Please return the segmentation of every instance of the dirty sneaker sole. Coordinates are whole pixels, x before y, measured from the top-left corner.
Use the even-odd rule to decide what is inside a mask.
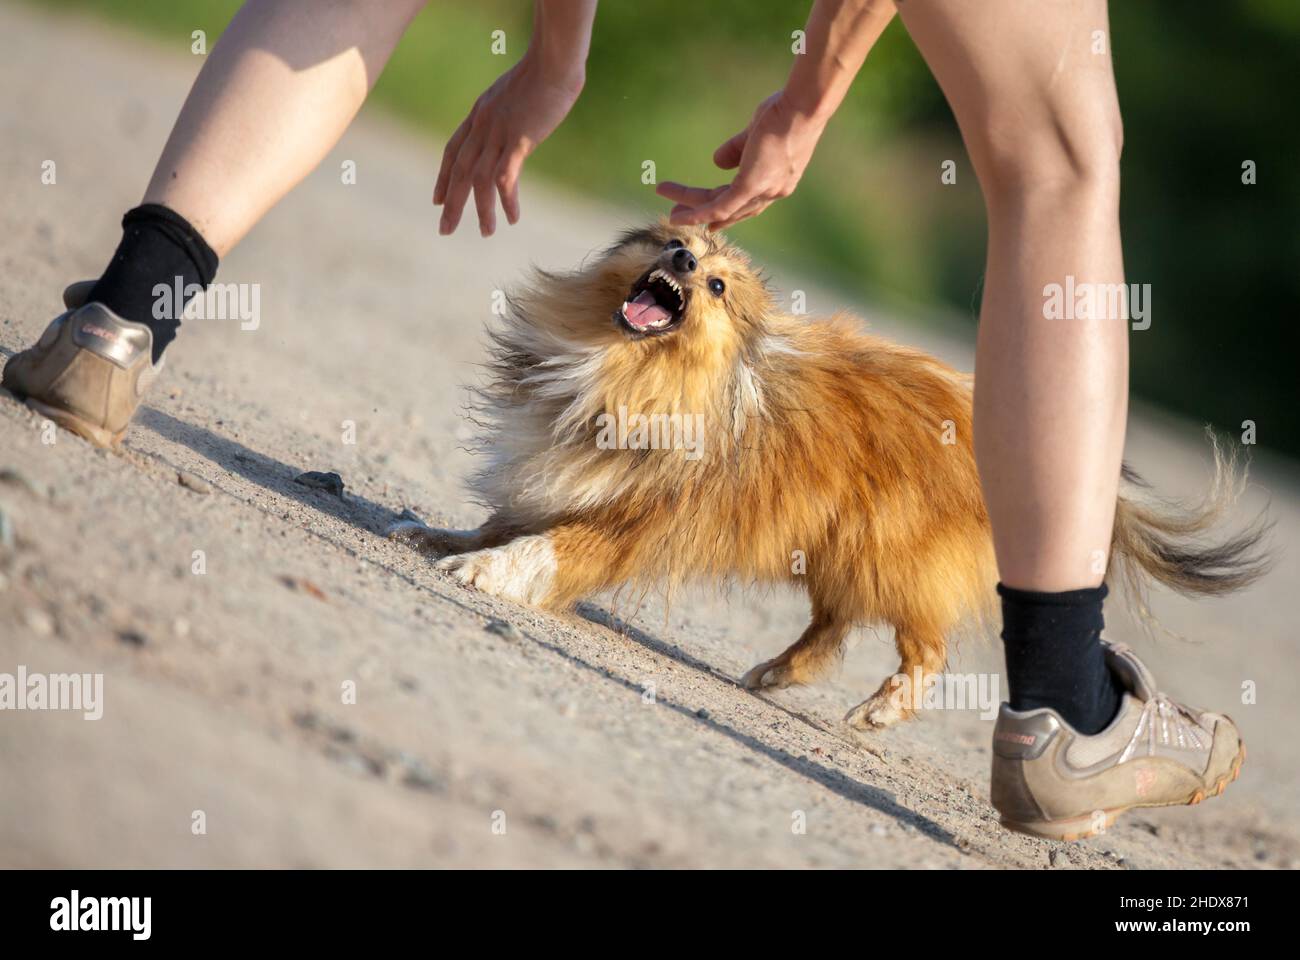
[[[71,412],[29,397],[23,401],[29,408],[63,428],[81,437],[94,445],[109,449],[117,447],[126,433],[125,428],[115,433],[87,421]]]
[[[1230,772],[1217,780],[1209,790],[1198,789],[1186,798],[1159,803],[1137,803],[1100,811],[1104,819],[1099,823],[1096,812],[1072,818],[1050,821],[1012,821],[1004,818],[999,821],[1006,829],[1038,838],[1070,842],[1095,836],[1107,831],[1121,814],[1131,809],[1192,805],[1200,804],[1204,799],[1222,795],[1230,782],[1237,781],[1246,756],[1246,748],[1243,742],[1233,762]]]

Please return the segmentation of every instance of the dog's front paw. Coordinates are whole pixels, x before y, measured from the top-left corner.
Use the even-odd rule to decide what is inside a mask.
[[[478,544],[477,531],[449,530],[429,527],[417,521],[405,520],[392,523],[384,533],[388,539],[405,543],[426,556],[443,557],[449,554],[465,552]]]
[[[774,689],[781,689],[797,682],[794,678],[791,670],[787,662],[778,658],[760,663],[744,674],[740,681],[741,686],[749,690]]]
[[[556,568],[555,556],[549,535],[523,536],[502,546],[447,557],[436,564],[437,568],[450,574],[461,583],[490,594],[524,604],[544,605],[551,592]]]
[[[843,720],[850,726],[862,730],[877,730],[884,729],[910,718],[911,714],[898,699],[894,690],[883,688],[874,695],[848,712]]]
[[[416,521],[405,520],[394,523],[387,528],[385,535],[388,539],[404,543],[426,555],[442,556],[448,552],[445,548],[445,540],[441,535],[443,531],[430,528]]]

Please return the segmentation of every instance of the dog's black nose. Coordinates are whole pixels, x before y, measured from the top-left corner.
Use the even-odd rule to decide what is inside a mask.
[[[677,249],[674,253],[672,259],[673,268],[677,271],[686,273],[693,272],[697,266],[697,261],[689,249],[683,247]]]

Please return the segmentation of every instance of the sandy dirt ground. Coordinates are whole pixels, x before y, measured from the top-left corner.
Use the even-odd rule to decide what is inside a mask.
[[[1269,581],[1229,601],[1199,604],[1157,597],[1163,622],[1189,639],[1144,640],[1114,606],[1110,636],[1137,641],[1169,691],[1236,716],[1251,750],[1242,778],[1224,797],[1199,807],[1133,813],[1106,835],[1069,846],[1004,833],[987,800],[991,721],[970,710],[931,711],[923,720],[869,738],[851,733],[839,721],[896,664],[888,634],[862,631],[833,682],[758,698],[735,684],[744,669],[788,645],[805,623],[805,602],[787,592],[699,591],[670,605],[601,597],[570,618],[550,617],[463,589],[379,532],[405,508],[436,524],[470,526],[482,516],[463,496],[471,428],[461,416],[495,291],[517,280],[530,262],[567,267],[646,214],[603,207],[526,182],[523,223],[486,242],[469,231],[440,240],[429,198],[440,148],[367,112],[325,164],[224,263],[221,280],[260,284],[259,329],[217,319],[188,324],[119,455],[96,450],[65,432],[51,439],[29,410],[0,395],[0,505],[13,543],[0,547],[0,671],[103,673],[104,717],[92,722],[72,712],[0,711],[0,866],[537,866],[1039,868],[1272,867],[1300,865],[1296,627],[1300,491],[1294,466],[1260,453],[1243,516],[1269,502],[1283,559]],[[29,345],[55,312],[63,283],[99,273],[118,238],[120,213],[135,203],[199,63],[182,37],[171,48],[102,26],[0,4],[0,355]],[[1195,494],[1207,481],[1207,456],[1199,426],[1135,411],[1128,456],[1169,494]],[[969,370],[970,346],[861,310],[881,332],[937,351]],[[964,643],[952,669],[998,672],[997,646]],[[852,304],[772,267],[782,287],[806,289],[815,313]],[[347,485],[342,497],[295,483],[304,470],[338,471]],[[341,183],[343,161],[356,161],[356,185]],[[41,183],[45,160],[56,161],[57,183]]]

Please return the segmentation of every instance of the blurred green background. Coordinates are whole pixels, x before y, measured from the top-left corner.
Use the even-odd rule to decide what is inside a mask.
[[[1125,125],[1122,214],[1128,281],[1152,284],[1152,327],[1132,335],[1132,379],[1136,394],[1238,436],[1244,419],[1256,421],[1260,444],[1300,455],[1300,421],[1292,413],[1296,339],[1281,332],[1300,302],[1300,131],[1295,103],[1300,47],[1300,1],[1240,0],[1228,4],[1120,0],[1111,6],[1112,49]],[[897,19],[874,50],[795,195],[731,232],[758,255],[837,284],[871,302],[939,322],[976,323],[985,247],[983,205],[947,104]],[[598,13],[586,88],[571,117],[533,157],[527,170],[650,213],[668,209],[641,180],[642,162],[654,160],[659,178],[712,185],[730,178],[711,167],[712,149],[744,125],[757,102],[781,86],[791,60],[791,31],[801,27],[811,3],[786,0],[716,0],[688,5],[664,0],[605,0]],[[419,126],[444,135],[458,124],[477,95],[524,51],[531,28],[531,4],[517,0],[433,3],[418,17],[375,89],[374,100]],[[42,7],[80,8],[166,34],[184,50],[193,29],[205,29],[211,44],[239,6],[238,0],[43,0]],[[940,164],[949,158],[957,162],[957,185],[941,185]],[[509,55],[491,55],[490,34],[505,29]],[[1242,184],[1242,163],[1257,165],[1257,184]]]

